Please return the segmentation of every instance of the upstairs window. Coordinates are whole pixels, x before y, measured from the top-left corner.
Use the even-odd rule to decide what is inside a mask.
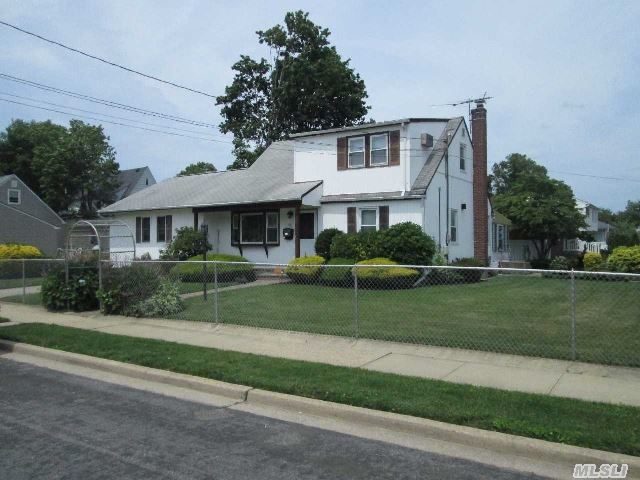
[[[136,217],[136,243],[146,243],[150,242],[150,217]]]
[[[349,168],[361,168],[365,166],[365,137],[357,137],[355,138],[348,138],[348,164]]]
[[[465,171],[466,169],[466,145],[461,143],[460,145],[459,152],[459,167],[461,171]]]
[[[388,165],[388,134],[384,134],[376,135],[372,135],[371,138],[370,164],[373,166],[383,166]]]
[[[361,209],[360,214],[360,231],[377,231],[377,209]]]
[[[8,192],[8,204],[13,205],[19,205],[21,202],[21,191],[18,189],[9,189]]]
[[[167,243],[171,242],[172,238],[172,218],[171,214],[166,216],[157,216],[157,243]]]

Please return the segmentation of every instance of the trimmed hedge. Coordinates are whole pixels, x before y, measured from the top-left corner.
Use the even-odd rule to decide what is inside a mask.
[[[371,259],[358,262],[357,265],[362,266],[354,269],[355,274],[358,280],[358,285],[364,288],[379,289],[394,289],[411,288],[420,275],[417,270],[399,266],[393,267],[387,267],[377,266],[365,267],[368,265],[398,265],[398,263],[390,259],[381,257]]]
[[[616,247],[608,258],[608,265],[611,270],[616,272],[631,273],[640,273],[640,245],[637,245],[629,247]]]
[[[320,277],[320,282],[328,286],[349,286],[353,284],[353,280],[352,265],[356,264],[355,260],[346,258],[331,258],[325,265],[334,265],[337,267],[323,268]],[[340,265],[344,265],[344,267],[339,267]]]
[[[301,257],[291,260],[285,269],[285,273],[294,283],[310,283],[316,281],[319,277],[322,270],[322,266],[325,262],[324,258],[320,256],[311,256],[307,257]]]
[[[8,244],[0,244],[0,259],[28,259],[43,258],[44,256],[42,252],[38,248],[34,246],[17,244]]]
[[[237,262],[246,263],[246,265],[240,264],[217,264],[218,282],[223,282],[244,281],[251,282],[255,281],[255,275],[254,266],[245,258],[241,256],[228,254],[218,254],[208,253],[205,259],[209,261],[232,262]],[[203,260],[202,255],[195,255],[184,261],[177,264],[171,269],[170,274],[173,278],[177,278],[184,282],[213,282],[215,275],[213,266],[194,262]]]
[[[592,252],[588,252],[584,254],[583,260],[584,270],[587,271],[606,271],[607,267],[603,257],[600,253]]]

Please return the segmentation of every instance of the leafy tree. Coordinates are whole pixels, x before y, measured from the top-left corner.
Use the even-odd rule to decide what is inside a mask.
[[[191,227],[182,227],[177,229],[175,238],[168,244],[166,250],[161,251],[161,259],[166,260],[185,260],[190,257],[201,254],[205,251],[209,251],[213,246],[205,240],[206,239],[202,232]]]
[[[342,127],[362,123],[368,110],[365,101],[367,97],[364,81],[349,65],[349,60],[344,61],[329,42],[330,31],[313,23],[308,17],[308,13],[299,11],[286,13],[284,25],[277,25],[265,31],[257,31],[259,42],[269,47],[274,56],[269,60],[263,58],[255,60],[245,54],[231,67],[235,72],[234,80],[217,99],[217,104],[222,106],[221,113],[224,119],[220,126],[221,131],[233,133],[235,162],[228,168],[241,168],[250,166],[264,149],[272,142],[288,138],[290,134],[309,130]]]
[[[73,202],[78,202],[81,216],[94,216],[96,210],[113,201],[114,193],[118,187],[117,178],[119,165],[115,160],[115,151],[109,144],[101,126],[90,125],[78,120],[71,120],[69,128],[49,122],[26,122],[16,119],[0,136],[0,173],[4,174],[15,173],[54,210],[59,211],[67,210]]]
[[[563,182],[549,177],[545,168],[523,154],[510,154],[504,161],[494,165],[491,180],[491,188],[494,195],[493,201],[495,208],[506,216],[513,222],[512,231],[515,235],[532,241],[539,260],[544,259],[554,245],[564,238],[572,238],[577,236],[580,228],[586,226],[583,216],[577,208],[571,188]]]
[[[614,225],[608,236],[607,243],[609,251],[611,251],[615,248],[622,246],[632,246],[640,244],[640,237],[634,225],[629,223],[619,222]]]
[[[195,175],[213,172],[217,171],[216,167],[211,163],[201,161],[196,163],[191,164],[186,167],[180,172],[179,172],[177,176],[184,176]]]
[[[625,210],[624,210],[618,214],[621,221],[628,223],[636,227],[640,226],[640,200],[636,201],[628,201]]]

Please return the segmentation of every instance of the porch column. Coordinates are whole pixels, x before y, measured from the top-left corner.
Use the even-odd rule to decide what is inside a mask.
[[[300,230],[299,232],[300,226],[300,205],[295,206],[295,223],[294,232],[295,232],[294,236],[295,240],[295,258],[300,257]]]

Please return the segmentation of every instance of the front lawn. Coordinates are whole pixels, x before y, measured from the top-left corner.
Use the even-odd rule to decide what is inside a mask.
[[[632,455],[640,455],[640,408],[613,405],[449,383],[441,381],[402,376],[365,370],[206,348],[156,340],[130,337],[45,324],[24,324],[0,328],[0,338],[155,368],[220,380],[278,392],[415,416],[456,424]]]
[[[354,289],[285,283],[219,292],[219,320],[224,323],[345,336],[386,340],[564,359],[571,359],[571,308],[569,280],[526,276],[512,276],[504,275],[474,284],[435,286],[404,290],[359,290],[357,325],[355,324]],[[578,360],[600,363],[640,366],[640,282],[619,282],[578,280],[576,284],[576,343]],[[204,301],[201,297],[185,299],[186,309],[175,318],[198,321],[214,321],[213,296]]]

